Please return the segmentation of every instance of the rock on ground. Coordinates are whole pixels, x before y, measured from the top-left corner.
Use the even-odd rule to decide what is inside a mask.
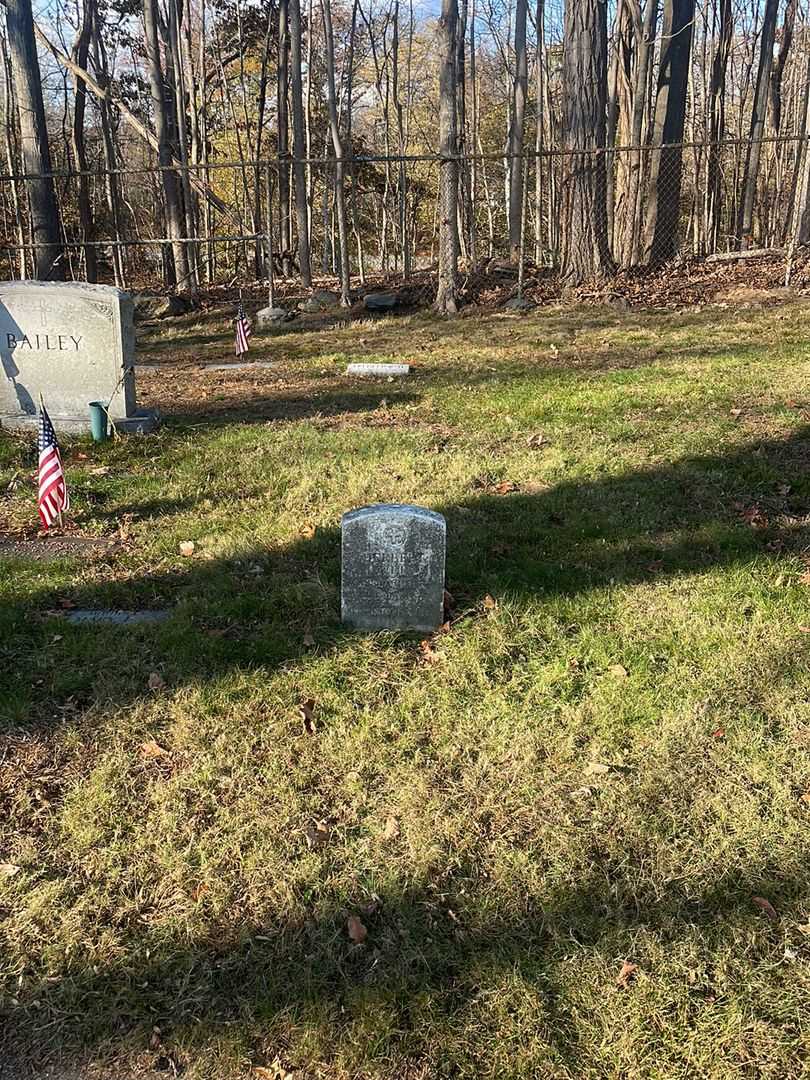
[[[162,296],[137,295],[134,299],[136,316],[143,319],[173,317],[186,314],[191,310],[191,302],[187,298],[173,295]]]
[[[339,294],[331,290],[325,289],[315,289],[310,298],[298,304],[299,310],[306,313],[316,313],[329,310],[338,306],[340,302],[340,298]]]
[[[367,294],[363,299],[364,306],[367,310],[374,311],[383,311],[395,309],[399,302],[399,297],[397,293],[393,292],[377,292]]]
[[[295,313],[280,307],[266,307],[257,311],[255,318],[257,326],[260,329],[279,324],[294,318]]]

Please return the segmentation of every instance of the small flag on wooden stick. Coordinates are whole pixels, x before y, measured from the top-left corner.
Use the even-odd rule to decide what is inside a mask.
[[[61,524],[61,513],[69,508],[69,500],[59,444],[51,421],[40,396],[40,409],[38,435],[39,462],[38,467],[38,508],[43,527],[47,530],[56,519]]]
[[[248,351],[249,347],[249,339],[251,335],[251,327],[250,322],[245,314],[242,303],[240,298],[237,314],[236,323],[236,347],[235,351],[237,356],[242,355]]]

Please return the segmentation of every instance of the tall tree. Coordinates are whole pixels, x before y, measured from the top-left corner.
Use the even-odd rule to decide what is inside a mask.
[[[664,0],[661,49],[658,76],[647,197],[648,201],[644,232],[644,258],[648,265],[658,265],[672,258],[676,253],[682,177],[682,146],[686,108],[686,100],[695,6],[695,0]]]
[[[189,281],[189,264],[186,246],[182,241],[184,225],[181,191],[176,172],[172,168],[174,157],[172,146],[171,96],[165,81],[161,60],[159,32],[159,13],[157,0],[143,0],[143,11],[146,51],[153,112],[153,119],[158,149],[158,161],[161,168],[161,176],[167,232],[171,243],[172,258],[169,267],[169,283],[181,289],[187,288]]]
[[[302,76],[302,33],[300,0],[288,0],[289,27],[291,47],[291,86],[294,165],[293,163],[299,263],[301,278],[305,287],[311,287],[311,268],[308,190],[305,159],[307,154]]]
[[[565,175],[561,275],[564,286],[576,286],[589,279],[606,276],[613,268],[608,242],[606,203],[606,165],[605,161],[607,74],[607,21],[605,0],[565,0],[562,83],[563,103],[563,146]]]
[[[84,255],[86,279],[90,282],[97,282],[97,264],[93,216],[90,196],[87,155],[85,146],[84,127],[87,94],[84,82],[74,74],[74,103],[71,134],[72,149],[78,176],[78,196],[77,200],[82,241],[84,245]],[[82,0],[78,32],[73,48],[73,58],[77,65],[83,68],[87,66],[92,30],[93,13],[91,0]]]
[[[440,162],[438,207],[439,227],[438,278],[435,308],[443,314],[455,314],[458,306],[457,284],[459,244],[458,221],[458,173],[456,60],[459,13],[457,0],[443,0],[437,30],[440,58],[439,87],[439,148]]]
[[[345,177],[346,167],[345,152],[341,132],[337,105],[334,38],[331,7],[331,0],[321,0],[321,7],[325,41],[325,52],[327,75],[327,100],[330,130],[335,158],[335,203],[339,238],[341,298],[341,306],[350,307],[350,270],[345,190]]]
[[[25,174],[30,211],[32,241],[36,246],[33,259],[35,277],[39,280],[61,280],[64,276],[61,242],[61,226],[52,171],[39,65],[35,40],[31,0],[6,0],[6,18],[10,59],[14,80],[18,110],[22,163]]]
[[[784,16],[778,55],[771,71],[769,91],[771,114],[771,120],[774,131],[778,136],[781,130],[782,108],[782,83],[787,60],[793,40],[797,4],[797,0],[787,0]]]
[[[515,70],[512,89],[512,104],[508,143],[509,167],[509,241],[510,259],[516,263],[519,257],[521,244],[524,170],[522,157],[523,153],[525,112],[528,84],[528,70],[526,34],[528,0],[516,0],[514,39],[515,61]]]
[[[279,195],[280,229],[280,245],[282,253],[288,253],[292,247],[291,236],[289,176],[288,95],[290,45],[288,0],[279,0],[278,9],[278,53],[277,76],[277,128],[279,171],[278,183]]]
[[[778,8],[778,0],[766,0],[760,37],[760,52],[745,162],[742,183],[742,196],[739,209],[737,228],[740,247],[745,250],[750,244],[753,228],[754,207],[768,102]]]
[[[733,20],[731,0],[716,0],[716,5],[719,9],[719,25],[717,43],[713,58],[709,88],[709,143],[707,155],[706,231],[707,247],[712,251],[716,250],[719,238],[721,203],[720,142],[724,138],[726,129],[725,96],[726,74],[733,36]]]

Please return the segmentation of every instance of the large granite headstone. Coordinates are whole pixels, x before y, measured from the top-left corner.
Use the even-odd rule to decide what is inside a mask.
[[[132,298],[128,294],[110,286],[75,283],[21,281],[0,283],[0,424],[16,430],[35,426],[40,392],[57,431],[80,432],[90,431],[88,404],[93,401],[109,402],[109,417],[119,431],[146,431],[154,427],[155,415],[136,410],[134,369],[135,345]]]
[[[443,599],[445,572],[446,522],[442,515],[416,506],[392,504],[380,504],[353,510],[343,516],[341,529],[342,565],[341,598],[341,614],[343,622],[357,629],[374,630],[384,629],[429,632],[436,630],[443,622]]]

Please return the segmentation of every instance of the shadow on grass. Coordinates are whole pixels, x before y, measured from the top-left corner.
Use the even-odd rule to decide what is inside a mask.
[[[269,394],[264,386],[251,396],[246,396],[245,381],[230,385],[235,394],[235,400],[218,401],[211,395],[194,400],[185,394],[176,404],[169,398],[165,399],[161,408],[163,415],[178,427],[194,426],[204,428],[213,428],[238,422],[251,423],[264,423],[272,421],[293,421],[373,412],[379,408],[384,399],[400,404],[412,404],[421,400],[417,394],[396,388],[392,394],[390,386],[380,381],[380,390],[357,391],[350,384],[344,389],[330,391],[318,390],[316,397],[278,390]]]
[[[759,441],[728,453],[681,459],[673,463],[579,482],[564,482],[534,494],[480,494],[457,504],[433,507],[445,515],[448,526],[447,584],[461,608],[475,607],[487,593],[518,599],[572,597],[607,587],[695,573],[803,551],[810,543],[810,428],[802,428],[786,441]],[[163,654],[174,685],[214,677],[233,667],[257,665],[269,669],[300,654],[302,638],[312,633],[320,645],[339,640],[339,530],[333,527],[279,549],[258,542],[235,558],[185,561],[169,569],[51,590],[20,576],[19,600],[14,598],[14,581],[0,610],[0,626],[18,656],[29,655],[35,663],[4,667],[0,673],[0,716],[40,715],[50,700],[71,694],[84,704],[92,703],[95,674],[91,657],[108,647],[110,630],[68,626],[49,655],[54,669],[38,691],[30,686],[43,641],[53,629],[32,618],[32,609],[44,613],[67,601],[80,608],[167,608],[174,616],[164,627],[149,632],[145,641],[134,634],[128,656]],[[160,500],[130,505],[126,511],[135,518],[170,512],[175,505]]]
[[[556,1064],[576,1075],[580,1052],[575,1014],[560,1004],[559,978],[566,951],[586,944],[613,966],[625,930],[644,925],[675,941],[692,925],[721,935],[724,921],[751,917],[751,896],[775,887],[784,910],[804,896],[810,864],[784,875],[776,861],[729,872],[717,886],[696,897],[682,894],[675,883],[663,894],[638,895],[632,875],[631,840],[621,864],[608,866],[595,850],[593,874],[573,888],[527,898],[522,911],[478,910],[469,889],[474,867],[439,883],[419,882],[408,892],[384,891],[365,917],[370,936],[364,947],[353,947],[345,937],[346,904],[297,923],[224,924],[198,940],[155,943],[146,957],[147,930],[136,921],[127,933],[131,948],[119,963],[96,970],[75,959],[33,984],[6,1011],[7,1038],[33,1061],[80,1046],[90,1050],[127,1036],[146,1044],[155,1023],[171,1038],[205,1038],[235,1022],[270,1024],[279,1013],[301,1018],[311,1006],[327,1015],[335,1040],[376,1003],[387,1004],[396,1016],[386,1051],[412,1057],[424,1052],[424,1017],[415,1006],[427,996],[450,1024],[476,1001],[487,970],[512,972],[541,987],[544,1013],[536,1018]],[[563,483],[538,494],[483,495],[440,509],[448,518],[448,582],[464,606],[477,606],[486,593],[525,600],[576,596],[607,587],[737,566],[806,550],[810,542],[810,427],[783,441],[761,441],[736,450],[577,483]],[[118,682],[113,707],[123,709],[143,692],[143,672],[164,661],[172,688],[201,683],[245,666],[271,669],[302,656],[304,632],[312,632],[321,647],[344,638],[337,620],[338,531],[329,529],[279,551],[256,546],[238,559],[195,563],[104,587],[78,585],[66,594],[77,606],[176,607],[176,616],[166,627],[129,634],[89,627],[61,627],[54,642],[54,622],[33,620],[29,597],[4,606],[1,633],[14,643],[15,661],[2,669],[2,701],[18,696],[16,729],[51,724],[54,703],[69,695],[78,708],[93,704],[97,677],[109,668],[112,647],[139,671],[136,679]],[[649,841],[661,842],[673,828],[649,808]],[[34,605],[44,612],[66,596],[44,589],[34,592]],[[710,990],[697,988],[695,1009],[704,1007]],[[30,690],[34,675],[45,672],[41,688]],[[766,929],[763,950],[779,935]]]
[[[212,926],[210,933],[196,939],[154,941],[134,922],[121,960],[98,970],[74,960],[56,977],[29,983],[24,1002],[5,1008],[6,1046],[37,1075],[47,1061],[69,1062],[152,1047],[154,1060],[169,1054],[174,1067],[236,1033],[242,1053],[251,1042],[254,1064],[285,1046],[284,1025],[320,1026],[323,1054],[364,1039],[363,1066],[399,1076],[405,1064],[430,1063],[430,1076],[457,1075],[463,1064],[489,1076],[497,1030],[475,1039],[476,1011],[495,983],[523,986],[504,1007],[529,1009],[516,1028],[543,1052],[540,1061],[563,1071],[543,1075],[582,1076],[594,1062],[592,1046],[581,1046],[582,1018],[571,1002],[565,974],[573,954],[586,954],[604,982],[597,995],[617,993],[615,980],[631,941],[644,971],[644,949],[638,933],[654,936],[663,950],[678,950],[702,935],[701,959],[694,959],[692,987],[676,990],[682,1024],[722,1015],[724,991],[713,982],[711,957],[717,948],[728,962],[728,941],[740,934],[745,941],[745,965],[778,963],[784,949],[784,930],[767,922],[751,900],[761,893],[772,897],[785,921],[802,913],[810,860],[797,858],[786,873],[777,857],[728,868],[716,885],[696,894],[672,883],[665,889],[640,885],[636,869],[652,852],[631,833],[622,854],[606,857],[594,835],[586,855],[592,868],[574,884],[548,886],[540,894],[500,897],[471,865],[402,891],[381,889],[365,906],[356,897],[334,902],[311,916]],[[673,823],[649,808],[647,841],[651,847],[672,839]],[[801,1045],[801,1017],[779,1015],[780,1033],[787,1042]],[[748,1023],[774,1023],[769,1002],[748,1001]],[[347,936],[348,915],[360,915],[369,934],[364,944],[354,945]],[[466,1024],[473,1028],[465,1051],[449,1037],[463,1033]],[[684,1044],[684,1069],[690,1053]]]

